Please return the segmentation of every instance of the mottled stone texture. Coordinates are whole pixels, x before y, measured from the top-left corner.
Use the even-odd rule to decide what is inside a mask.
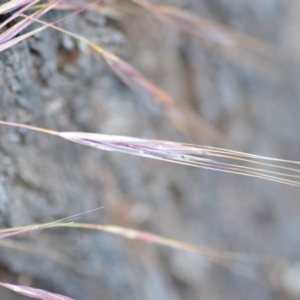
[[[283,256],[287,258],[287,262],[269,266],[254,265],[255,270],[263,271],[264,279],[251,280],[197,255],[127,240],[101,233],[70,229],[56,229],[18,238],[0,250],[1,280],[28,284],[72,296],[79,300],[190,299],[216,300],[299,299],[299,279],[296,275],[300,244],[300,210],[299,189],[265,181],[202,170],[113,153],[106,153],[74,144],[54,137],[18,129],[0,127],[0,220],[2,226],[17,226],[50,221],[87,211],[102,206],[101,210],[82,216],[79,221],[121,225],[149,231],[169,237],[214,249]],[[165,4],[176,5],[271,43],[276,53],[275,68],[280,75],[268,77],[264,74],[259,74],[241,62],[233,62],[159,22],[149,15],[142,13],[125,16],[117,20],[94,13],[83,13],[63,23],[63,27],[82,35],[116,53],[132,64],[187,106],[196,111],[223,133],[238,150],[300,161],[299,48],[300,4],[294,0],[281,1],[267,0],[167,0]],[[177,131],[151,106],[124,86],[103,61],[83,44],[67,36],[52,30],[47,31],[0,54],[0,118],[60,130],[83,131],[130,135],[140,137],[184,141],[189,140]],[[18,299],[22,298],[0,289],[0,299]],[[199,142],[212,143],[207,137]]]

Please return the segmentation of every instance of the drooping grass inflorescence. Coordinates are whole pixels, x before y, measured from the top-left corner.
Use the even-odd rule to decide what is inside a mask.
[[[123,153],[181,164],[229,173],[254,177],[294,186],[300,187],[300,170],[292,167],[289,165],[300,165],[300,162],[272,158],[231,150],[213,147],[167,141],[142,139],[131,137],[79,132],[59,132],[33,126],[3,121],[0,121],[2,125],[14,126],[57,136],[71,141],[77,143],[103,150]],[[264,169],[252,166],[256,164],[270,169]],[[285,166],[273,164],[274,162],[281,163],[285,163]],[[242,162],[250,164],[250,166],[237,164]]]
[[[48,28],[53,28],[71,36],[85,43],[102,56],[111,68],[113,72],[133,90],[137,92],[150,101],[163,112],[164,116],[176,127],[196,140],[203,132],[225,146],[227,142],[221,133],[206,122],[198,115],[185,106],[181,104],[162,89],[148,80],[132,66],[120,58],[85,38],[56,26],[61,19],[49,23],[39,19],[53,9],[69,10],[73,11],[67,17],[85,10],[101,10],[99,3],[83,4],[76,1],[67,1],[55,0],[42,3],[38,0],[10,0],[0,4],[0,52],[5,50],[26,39]],[[58,136],[73,142],[103,150],[118,152],[191,166],[260,178],[299,187],[300,171],[291,165],[300,165],[298,162],[276,159],[213,147],[165,141],[141,139],[130,137],[78,132],[59,132],[26,125],[0,121],[0,124],[20,127]],[[247,50],[259,56],[267,57],[271,51],[269,47],[263,43],[209,21],[194,16],[187,12],[168,6],[154,5],[144,0],[131,0],[146,9],[159,19],[172,25],[191,36],[199,40],[207,46],[240,62],[245,60]],[[196,253],[207,256],[218,263],[230,268],[231,264],[226,260],[253,260],[250,256],[243,254],[216,251],[195,246],[141,231],[110,225],[102,225],[74,223],[61,223],[55,222],[50,224],[34,225],[27,228],[16,229],[0,232],[0,239],[6,238],[20,234],[52,227],[70,227],[100,230],[127,238],[153,243]],[[50,300],[73,300],[71,298],[24,286],[0,283],[0,285],[32,298]],[[23,30],[33,23],[40,24],[38,28],[22,34]],[[285,165],[275,165],[280,163]]]
[[[17,293],[31,298],[45,300],[74,300],[76,299],[72,298],[58,294],[49,292],[44,290],[33,288],[32,287],[19,285],[6,283],[0,282],[0,286],[4,287],[13,291]]]
[[[70,228],[88,230],[95,230],[121,237],[126,239],[149,243],[189,252],[203,256],[220,265],[254,281],[261,277],[261,274],[251,269],[251,265],[245,267],[244,263],[257,264],[268,266],[284,261],[282,257],[266,255],[253,255],[245,253],[225,251],[218,251],[190,244],[158,235],[143,231],[112,225],[95,224],[71,222],[74,218],[86,213],[84,213],[49,223],[26,226],[16,228],[4,229],[0,230],[0,240],[11,237],[40,230],[55,228]],[[74,299],[60,295],[51,293],[46,291],[25,286],[13,285],[1,282],[0,283],[2,286],[29,297],[46,300],[63,299]],[[9,239],[8,244],[0,243],[0,246],[8,247],[12,247],[21,251],[24,251],[23,247],[15,244],[11,245]],[[70,267],[67,261],[62,261],[52,254],[49,258]],[[29,252],[33,254],[37,253],[34,248],[30,248]],[[47,252],[43,255],[47,256]]]
[[[176,100],[163,90],[148,80],[139,72],[133,67],[115,55],[96,45],[87,39],[76,34],[60,28],[52,24],[39,20],[42,15],[53,9],[93,10],[97,10],[97,3],[84,5],[75,1],[53,1],[45,5],[37,6],[41,7],[36,13],[27,16],[23,14],[24,11],[38,2],[38,0],[31,1],[27,0],[29,4],[15,15],[25,17],[21,24],[20,22],[2,36],[0,36],[0,52],[33,35],[34,35],[47,28],[54,28],[86,43],[94,50],[101,54],[116,74],[132,89],[136,91],[145,98],[151,101],[156,107],[160,108],[163,113],[170,122],[181,131],[196,141],[203,132],[224,146],[228,144],[224,136],[199,116]],[[254,50],[262,54],[270,53],[269,48],[263,43],[234,32],[212,23],[192,16],[187,13],[171,7],[153,5],[143,0],[137,0],[136,3],[151,11],[154,15],[172,22],[172,24],[193,36],[201,37],[203,42],[217,49],[221,48],[224,53],[238,53],[238,49],[242,46],[247,49]],[[35,22],[45,25],[41,27],[17,38],[11,38],[28,26],[31,22]],[[224,40],[231,41],[225,44]],[[16,2],[20,7],[20,1]]]
[[[177,28],[211,49],[225,56],[231,60],[237,63],[248,67],[271,78],[276,78],[276,71],[273,64],[270,62],[273,60],[275,52],[270,45],[225,26],[194,15],[190,12],[170,6],[164,5],[156,5],[144,0],[130,0],[147,10],[160,20],[165,23]]]

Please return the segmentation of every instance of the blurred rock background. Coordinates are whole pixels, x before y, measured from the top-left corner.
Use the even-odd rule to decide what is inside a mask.
[[[1,281],[30,285],[81,299],[97,300],[156,299],[247,300],[300,299],[300,234],[300,210],[299,189],[253,178],[242,177],[114,153],[107,153],[84,147],[53,137],[18,129],[0,127],[0,220],[2,226],[19,226],[52,221],[100,207],[101,210],[81,216],[80,221],[126,226],[147,231],[212,249],[279,256],[285,259],[264,265],[252,264],[253,275],[251,280],[234,271],[235,263],[230,270],[220,266],[201,256],[152,245],[126,240],[103,233],[71,229],[57,229],[21,236],[3,244],[0,250]],[[123,58],[185,105],[195,111],[222,133],[232,143],[232,148],[256,154],[300,161],[299,49],[300,3],[294,0],[167,0],[160,3],[177,6],[271,44],[275,58],[270,69],[262,65],[266,72],[257,72],[248,61],[235,61],[208,48],[125,1],[111,3],[132,8],[130,12],[122,12],[120,17],[92,12],[85,12],[64,22],[63,27],[86,37]],[[177,130],[145,100],[131,91],[116,77],[103,60],[81,43],[67,36],[50,29],[0,54],[0,118],[58,130],[97,132],[176,141],[191,141]],[[24,299],[1,288],[0,299]],[[216,143],[204,135],[195,142],[211,145]],[[255,275],[257,270],[263,273],[263,279]]]

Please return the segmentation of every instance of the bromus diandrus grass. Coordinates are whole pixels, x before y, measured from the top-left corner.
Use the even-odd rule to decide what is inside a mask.
[[[160,109],[168,120],[181,131],[195,140],[204,133],[224,145],[228,142],[218,131],[185,106],[181,104],[159,87],[148,80],[132,66],[114,54],[93,43],[89,39],[55,26],[59,21],[85,10],[100,11],[105,8],[101,3],[83,4],[76,1],[66,1],[54,0],[43,4],[38,0],[14,0],[0,5],[0,14],[11,14],[0,26],[3,30],[0,36],[0,52],[12,47],[22,41],[49,28],[60,31],[72,37],[85,43],[104,58],[112,70],[116,74],[132,89],[136,91]],[[102,134],[78,132],[59,132],[22,124],[0,121],[0,124],[25,128],[60,137],[70,141],[102,150],[118,152],[191,166],[260,178],[280,183],[300,187],[299,171],[295,166],[300,162],[276,159],[213,147],[167,141],[140,139],[134,137],[106,135]],[[252,52],[257,56],[268,57],[271,52],[268,46],[256,40],[230,30],[212,22],[195,17],[189,13],[173,7],[154,5],[143,0],[131,0],[163,21],[169,23],[183,31],[219,53],[239,62],[247,60],[247,51]],[[112,225],[108,225],[54,222],[50,224],[37,225],[0,232],[0,238],[6,238],[28,232],[54,227],[66,227],[99,230],[130,239],[162,245],[203,255],[228,268],[232,268],[232,261],[252,261],[269,262],[269,257],[253,257],[244,253],[224,252],[207,249],[166,238],[146,232]],[[40,299],[53,299],[71,300],[71,298],[24,286],[0,283],[3,286],[30,297]],[[72,11],[67,16],[49,23],[40,19],[44,14],[55,9]],[[40,24],[38,28],[26,33],[21,34],[23,30],[33,23]],[[246,277],[252,278],[250,274],[243,267],[237,271]],[[3,27],[14,20],[19,20],[8,29]],[[253,64],[254,69],[260,70],[260,64]],[[236,265],[233,269],[237,272]]]
[[[48,292],[44,290],[34,288],[26,286],[17,285],[15,284],[11,284],[0,282],[1,286],[11,290],[19,294],[32,298],[44,300],[74,300],[76,299],[72,298],[54,293]]]
[[[99,231],[121,237],[130,240],[134,240],[147,243],[193,253],[203,256],[217,264],[253,281],[262,284],[264,278],[260,273],[252,269],[251,265],[256,265],[271,266],[286,262],[282,257],[266,255],[251,255],[246,253],[242,253],[225,251],[218,251],[190,244],[158,235],[143,231],[112,225],[93,224],[73,222],[72,220],[88,212],[49,223],[41,224],[37,224],[15,228],[5,229],[0,230],[0,240],[11,237],[33,232],[38,230],[42,230],[54,228],[68,228]],[[12,290],[20,294],[33,298],[46,300],[73,299],[65,296],[30,287],[0,282],[1,286]],[[29,252],[36,255],[42,255],[68,267],[76,270],[76,264],[67,260],[54,253],[51,252],[50,257],[46,252],[42,254],[32,247],[27,247],[12,241],[8,240],[8,242],[0,241],[0,247],[12,248],[24,252]]]
[[[14,7],[17,8],[26,5],[0,26],[0,28],[9,21],[17,17],[21,17],[26,18],[19,22],[0,36],[0,52],[11,47],[17,43],[38,33],[47,28],[53,28],[77,39],[85,43],[102,56],[119,78],[132,89],[151,102],[163,112],[165,116],[175,127],[195,140],[197,140],[199,136],[203,132],[223,145],[229,144],[223,136],[223,135],[192,111],[177,101],[163,90],[148,80],[139,72],[133,67],[115,55],[109,52],[85,38],[76,34],[60,28],[54,25],[64,19],[62,19],[50,24],[39,19],[44,14],[53,9],[71,9],[78,13],[83,10],[97,10],[97,2],[93,5],[89,4],[85,5],[70,1],[65,3],[64,1],[54,0],[47,4],[36,6],[37,11],[30,15],[24,15],[24,12],[39,2],[38,0],[25,2],[17,1]],[[155,6],[145,1],[133,1],[148,9],[155,15],[161,18],[166,19],[179,28],[197,38],[200,37],[203,42],[225,54],[229,54],[234,57],[239,57],[243,60],[245,52],[240,47],[268,56],[271,52],[268,46],[260,42],[216,25],[207,21],[203,21],[180,10],[171,7],[159,6]],[[13,37],[34,22],[44,25],[39,28],[13,39]],[[11,10],[12,4],[1,9],[7,11]]]
[[[0,121],[0,124],[33,130],[47,134],[54,135],[86,146],[93,147],[102,150],[117,152],[171,162],[185,165],[197,167],[259,178],[298,187],[300,186],[300,169],[290,167],[294,165],[300,165],[300,162],[267,157],[236,151],[213,147],[167,141],[141,139],[132,137],[108,135],[102,134],[78,132],[60,132],[18,123]],[[233,162],[242,162],[272,168],[271,170],[266,169],[256,168],[252,166],[247,166],[239,165]],[[286,165],[277,165],[273,162],[283,163]]]

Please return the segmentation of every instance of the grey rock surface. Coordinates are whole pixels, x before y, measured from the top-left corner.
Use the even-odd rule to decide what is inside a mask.
[[[1,281],[32,285],[76,298],[93,300],[160,299],[246,300],[299,299],[300,293],[299,285],[300,211],[299,189],[254,178],[237,176],[114,153],[103,152],[71,143],[58,138],[21,129],[0,127],[0,221],[2,227],[20,226],[52,221],[101,207],[101,210],[81,216],[79,221],[131,227],[216,250],[243,252],[255,255],[279,256],[285,258],[270,264],[250,264],[251,273],[248,277],[240,274],[235,263],[225,268],[202,256],[166,248],[123,239],[103,233],[71,229],[53,229],[22,236],[5,242],[0,250]],[[243,0],[169,0],[162,3],[183,8],[269,43],[276,55],[271,70],[265,68],[266,73],[259,73],[246,61],[235,61],[190,38],[142,11],[116,19],[93,12],[85,12],[62,23],[63,27],[86,37],[123,58],[172,95],[180,102],[195,111],[216,128],[232,143],[234,149],[262,155],[300,161],[299,40],[298,34],[300,5],[297,1]],[[28,123],[55,130],[94,132],[188,142],[188,138],[179,132],[146,100],[130,91],[113,73],[101,58],[81,42],[50,29],[0,54],[0,119]],[[2,289],[0,299],[23,299]],[[204,136],[195,142],[215,145],[214,141]],[[254,275],[261,270],[263,279]]]

